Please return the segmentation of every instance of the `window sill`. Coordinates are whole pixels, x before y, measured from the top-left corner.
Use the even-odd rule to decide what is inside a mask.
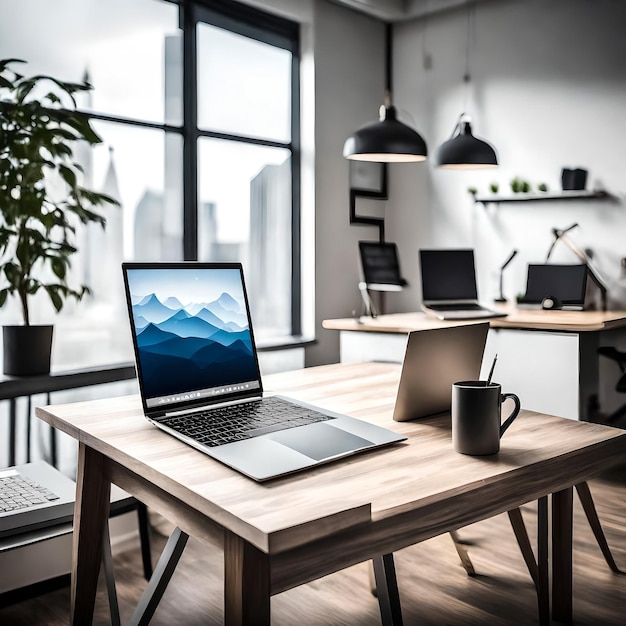
[[[258,352],[267,352],[307,347],[316,344],[316,340],[307,338],[300,336],[289,336],[285,337],[261,338],[255,338]]]

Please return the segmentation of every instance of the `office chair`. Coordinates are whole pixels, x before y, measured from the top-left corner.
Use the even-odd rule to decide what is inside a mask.
[[[598,353],[616,362],[621,372],[621,375],[615,386],[615,390],[619,393],[626,393],[626,352],[622,352],[613,347],[598,347]],[[606,424],[614,423],[626,414],[626,403],[620,407],[604,419]]]
[[[546,495],[538,501],[537,520],[544,536],[544,543],[537,546],[538,556],[543,550],[543,559],[541,564],[535,557],[527,531],[519,507],[507,512],[516,540],[537,592],[541,622],[549,608],[547,604],[548,593],[546,587],[548,583],[547,564],[548,504]],[[378,597],[382,626],[394,626],[403,624],[393,553],[389,553],[373,557],[373,578],[370,582],[373,594]],[[612,572],[619,575],[626,575],[622,570],[617,567],[603,532],[588,485],[585,481],[575,486],[585,514],[607,564]],[[455,531],[450,534],[459,555],[462,564],[468,575],[473,576],[475,572],[468,554],[464,547],[462,540]]]
[[[110,507],[110,518],[118,516],[136,510],[137,518],[144,578],[148,580],[152,577],[153,570],[151,558],[150,531],[147,506],[143,503],[128,495],[127,497],[112,501]]]

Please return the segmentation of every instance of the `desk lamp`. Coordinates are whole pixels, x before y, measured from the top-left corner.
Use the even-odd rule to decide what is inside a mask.
[[[570,231],[579,226],[577,222],[565,229],[561,229],[553,228],[552,231],[555,238],[548,251],[546,258],[546,264],[557,242],[561,241],[571,249],[574,253],[587,268],[588,274],[592,281],[600,290],[602,305],[602,310],[607,311],[607,292],[608,288],[606,282],[601,278],[593,264],[592,260],[588,252],[580,248],[576,243],[571,240],[567,234]]]
[[[494,301],[501,303],[507,302],[507,300],[504,296],[503,291],[503,272],[504,270],[517,254],[519,250],[514,249],[510,255],[501,267],[500,269],[499,284],[499,288],[500,296]]]
[[[361,316],[368,316],[374,318],[378,317],[378,312],[370,295],[369,290],[384,292],[397,292],[402,291],[403,286],[399,285],[391,285],[371,284],[361,281],[358,285],[363,301],[364,306],[364,310]]]

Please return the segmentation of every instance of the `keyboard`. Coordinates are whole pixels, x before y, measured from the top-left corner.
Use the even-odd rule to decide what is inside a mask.
[[[247,439],[273,432],[333,419],[333,417],[277,397],[268,397],[251,401],[207,409],[197,413],[169,417],[159,420],[159,423],[208,447],[214,447]]]
[[[35,481],[21,474],[15,469],[0,471],[0,514],[8,512],[33,507],[60,499],[60,497],[49,489],[40,485]]]

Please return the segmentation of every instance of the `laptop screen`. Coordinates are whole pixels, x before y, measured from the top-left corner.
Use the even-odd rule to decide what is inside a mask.
[[[419,250],[423,301],[446,301],[477,300],[477,290],[475,273],[474,254],[473,249],[440,249],[436,250]]]
[[[138,377],[145,409],[170,409],[228,400],[258,394],[263,390],[253,338],[241,264],[197,263],[159,264],[123,263],[123,269],[135,351]]]

